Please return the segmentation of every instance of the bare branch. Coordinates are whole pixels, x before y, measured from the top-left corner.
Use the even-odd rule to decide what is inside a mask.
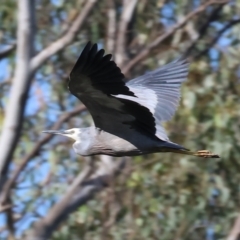
[[[34,1],[28,0],[22,0],[18,2],[18,28],[17,37],[18,41],[17,44],[17,62],[13,82],[10,93],[9,101],[6,108],[7,109],[3,125],[2,132],[0,139],[0,147],[1,151],[0,160],[0,193],[4,182],[6,181],[7,172],[12,158],[15,147],[19,138],[22,125],[24,109],[27,98],[30,82],[31,77],[29,73],[29,69],[30,59],[32,54],[33,44],[33,31],[34,17],[33,15]]]
[[[12,82],[11,79],[8,79],[0,83],[0,88],[2,88],[7,85],[8,85]]]
[[[6,230],[8,228],[5,226],[1,227],[0,228],[0,233]]]
[[[106,44],[108,52],[109,52],[113,53],[114,51],[115,42],[116,26],[116,13],[114,4],[114,0],[108,0],[109,9],[108,10],[108,20],[107,35]]]
[[[93,168],[91,159],[88,159],[87,165],[75,180],[69,189],[60,202],[55,205],[50,211],[46,217],[36,223],[32,233],[28,237],[27,239],[32,240],[44,240],[49,238],[52,233],[56,228],[61,221],[65,219],[68,215],[79,207],[84,204],[89,200],[93,198],[94,195],[105,187],[109,185],[110,180],[121,170],[123,166],[121,161],[118,161],[119,165],[117,166],[113,164],[111,169],[103,164],[99,168],[94,174],[94,168]]]
[[[12,206],[11,204],[7,204],[7,205],[0,206],[0,213],[5,211],[13,207]]]
[[[121,67],[126,59],[125,54],[126,54],[125,50],[126,38],[126,31],[129,23],[132,17],[133,13],[134,10],[136,6],[137,0],[124,0],[123,10],[121,16],[121,18],[119,24],[117,37],[115,58],[116,62],[120,68],[122,68]]]
[[[193,40],[191,44],[186,51],[184,55],[187,57],[191,54],[193,54],[193,50],[195,49],[197,42],[203,38],[207,32],[208,29],[211,23],[217,19],[215,18],[219,18],[218,17],[224,5],[224,4],[218,6],[213,10],[208,18],[205,22],[200,28],[197,32],[198,32],[198,36]],[[191,34],[192,36],[192,33],[188,34],[190,35]]]
[[[195,17],[202,12],[206,10],[206,8],[212,5],[219,4],[225,4],[229,2],[229,0],[222,0],[224,1],[216,0],[210,0],[212,1],[207,1],[202,5],[195,10],[191,12],[183,19],[179,22],[174,25],[170,30],[161,35],[153,41],[150,45],[145,48],[136,56],[128,63],[126,65],[122,70],[123,73],[126,74],[129,72],[132,67],[133,67],[142,60],[147,57],[151,50],[155,48],[161,43],[169,37],[173,35],[177,30],[181,28],[190,20]]]
[[[10,45],[4,48],[0,53],[0,60],[1,60],[6,57],[16,48],[16,44],[11,44],[13,45]]]
[[[22,162],[17,168],[12,175],[12,176],[5,184],[1,193],[0,198],[0,204],[4,204],[6,201],[10,193],[11,189],[14,185],[18,177],[22,171],[26,166],[30,160],[38,154],[42,146],[52,139],[53,135],[47,135],[38,142],[36,144],[32,150],[28,155],[26,155]],[[54,125],[51,129],[54,130],[58,130],[64,122],[68,121],[70,118],[78,114],[86,109],[84,105],[80,105],[73,110],[67,113],[63,114],[63,115]]]
[[[235,222],[227,238],[225,239],[230,240],[238,240],[240,237],[240,214],[239,214],[235,221]]]
[[[35,224],[35,227],[33,233],[29,236],[29,240],[32,239],[38,240],[43,239],[47,239],[56,227],[60,221],[64,218],[67,213],[64,212],[69,211],[68,207],[70,202],[73,200],[74,202],[74,195],[76,195],[76,191],[79,186],[81,186],[84,181],[87,178],[92,174],[93,169],[91,165],[91,161],[89,162],[81,172],[74,181],[67,192],[58,204],[54,205],[52,209],[50,211],[47,216]]]
[[[64,48],[68,45],[71,44],[74,39],[78,33],[85,20],[86,20],[88,15],[96,2],[96,0],[88,0],[80,13],[72,24],[72,25],[69,29],[64,35],[64,36],[54,42],[47,47],[36,55],[32,60],[31,63],[31,73],[33,73],[50,57],[58,52]]]
[[[210,48],[215,45],[222,35],[225,32],[230,28],[235,25],[240,23],[240,19],[236,19],[229,21],[218,33],[207,46],[207,47],[195,56],[196,59],[199,58],[204,55],[207,54]]]

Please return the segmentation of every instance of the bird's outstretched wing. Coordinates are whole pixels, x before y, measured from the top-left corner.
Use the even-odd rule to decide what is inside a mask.
[[[118,131],[130,131],[134,129],[156,137],[167,142],[168,138],[160,122],[170,119],[177,107],[180,96],[180,85],[186,79],[188,71],[186,61],[180,59],[149,73],[132,80],[125,84],[123,80],[124,76],[121,71],[111,59],[111,55],[104,55],[104,49],[98,51],[96,43],[92,46],[89,42],[84,49],[70,74],[69,88],[70,92],[82,101],[86,105],[92,116],[96,127],[117,135]]]
[[[137,98],[135,95],[123,81],[124,76],[121,72],[120,68],[118,68],[115,62],[111,60],[112,55],[104,55],[104,50],[102,49],[98,51],[96,43],[93,45],[89,42],[85,47],[70,74],[69,87],[70,92],[82,101],[91,113],[95,126],[103,130],[116,135],[120,132],[135,130],[154,136],[156,132],[155,120],[149,109],[137,102]],[[135,101],[127,99],[119,98],[113,95],[131,96]]]
[[[142,76],[136,78],[130,81],[126,84],[130,91],[134,92],[135,96],[137,96],[137,102],[142,105],[146,107],[150,110],[153,115],[155,119],[157,131],[156,135],[162,140],[166,140],[168,139],[160,123],[171,119],[175,112],[179,104],[180,96],[180,91],[181,83],[187,79],[188,71],[188,62],[184,59],[180,58],[154,71],[149,72]],[[118,95],[117,97],[122,97],[129,100],[136,101],[130,96]]]

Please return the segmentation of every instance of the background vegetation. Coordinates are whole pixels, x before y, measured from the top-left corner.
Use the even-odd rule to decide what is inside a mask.
[[[239,85],[240,69],[240,1],[200,0],[88,0],[34,0],[2,0],[0,7],[0,165],[0,239],[57,240],[69,239],[74,240],[82,239],[89,240],[105,239],[114,240],[126,239],[133,240],[157,239],[166,240],[202,240],[239,239],[240,229],[240,131],[240,89]],[[155,154],[133,158],[115,159],[104,157],[84,158],[76,155],[71,148],[72,141],[64,138],[45,135],[40,132],[45,129],[63,129],[88,126],[93,122],[84,106],[67,91],[67,77],[82,49],[89,40],[96,43],[110,53],[129,79],[156,68],[182,55],[189,57],[191,61],[189,78],[182,88],[182,98],[179,109],[173,120],[165,125],[171,140],[193,150],[208,149],[220,155],[221,159],[203,159],[173,154]]]

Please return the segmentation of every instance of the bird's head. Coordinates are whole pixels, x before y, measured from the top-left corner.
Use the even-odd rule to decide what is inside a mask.
[[[58,131],[54,130],[48,130],[42,131],[43,133],[56,134],[68,137],[74,139],[76,141],[80,139],[81,133],[81,129],[77,128],[71,128],[73,129],[65,130]]]

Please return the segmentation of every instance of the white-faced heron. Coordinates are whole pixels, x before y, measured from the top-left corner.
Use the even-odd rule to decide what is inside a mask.
[[[70,74],[70,79],[68,85],[70,92],[80,100],[87,108],[92,116],[95,126],[86,128],[75,128],[63,131],[43,131],[48,133],[64,135],[75,140],[73,148],[77,154],[85,156],[96,155],[100,154],[114,156],[133,156],[158,152],[172,152],[203,157],[208,157],[217,158],[218,156],[206,150],[192,152],[185,148],[177,144],[170,141],[162,125],[162,122],[169,120],[175,112],[179,103],[181,83],[186,80],[188,72],[188,64],[186,60],[181,58],[170,63],[154,71],[149,72],[126,83],[123,81],[124,77],[120,69],[112,59],[112,54],[104,55],[104,49],[98,50],[97,44],[93,45],[89,42],[85,47]]]

